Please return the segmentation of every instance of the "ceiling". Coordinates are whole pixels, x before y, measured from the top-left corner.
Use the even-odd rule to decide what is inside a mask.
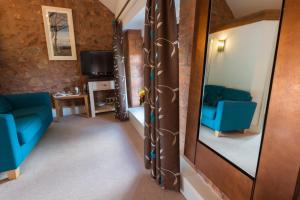
[[[98,0],[102,3],[114,13],[116,12],[116,9],[118,5],[118,1],[120,0]]]
[[[226,0],[227,3],[231,9],[235,17],[237,18],[266,9],[281,9],[282,1],[283,0]],[[98,0],[101,2],[115,14],[116,14],[117,10],[119,10],[119,7],[125,3],[125,0]],[[176,0],[176,4],[179,5],[180,0]],[[140,13],[136,15],[140,18],[141,14],[142,13]]]
[[[141,9],[129,22],[130,23],[125,24],[124,29],[143,29],[144,23],[145,13],[145,9]]]
[[[282,4],[282,0],[225,0],[236,18],[242,17],[262,10],[271,9],[281,9]],[[125,25],[124,29],[141,29],[143,28],[145,12],[143,8],[132,17],[130,21],[127,24],[123,24]],[[116,15],[118,14],[117,12],[121,9],[123,4],[125,4],[126,0],[98,0],[101,2],[108,8]],[[180,0],[175,0],[178,19],[179,19],[179,10]],[[135,0],[138,1],[140,0]]]
[[[115,14],[119,14],[117,13],[115,13],[121,9],[121,7],[127,2],[124,0],[98,0],[102,3],[108,8]],[[180,1],[180,0],[175,0],[175,2],[178,6]],[[139,0],[134,0],[137,1]]]
[[[228,5],[231,9],[233,13],[233,15],[237,18],[241,17],[260,11],[268,9],[281,9],[282,4],[282,0],[226,0],[226,1]]]
[[[124,29],[143,29],[144,27],[145,12],[145,8],[143,8],[128,22],[130,23],[125,24]],[[180,0],[175,0],[176,12],[177,18],[179,22],[180,3]]]
[[[133,16],[129,22],[124,24],[124,29],[143,29],[144,23],[145,12],[145,8],[143,7],[140,11],[133,15]],[[124,4],[125,4],[126,0],[98,0],[102,3],[108,8],[116,15],[118,15],[119,10],[121,9]],[[177,14],[178,20],[179,18],[179,10],[180,0],[175,0]],[[135,0],[137,1],[139,0]]]

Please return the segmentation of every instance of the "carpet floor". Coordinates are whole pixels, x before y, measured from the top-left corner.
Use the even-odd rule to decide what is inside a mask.
[[[118,200],[182,200],[185,198],[179,193],[162,190],[149,175],[150,171],[144,169],[143,162],[143,141],[136,131],[129,122],[120,122],[114,119],[113,114],[105,114],[95,118],[89,119],[78,116],[72,116],[63,118],[60,122],[53,123],[45,135],[30,155],[21,166],[21,176],[15,181],[0,180],[0,199],[11,200]],[[3,173],[0,177],[4,178]]]

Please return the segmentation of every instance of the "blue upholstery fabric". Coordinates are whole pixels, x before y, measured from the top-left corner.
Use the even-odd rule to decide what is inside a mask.
[[[213,120],[214,118],[215,120],[216,112],[216,107],[214,107],[203,105],[202,110],[202,117]]]
[[[18,117],[20,118],[15,118],[15,120],[17,131],[18,138],[21,145],[27,143],[32,140],[35,135],[40,129],[42,126],[42,121],[38,115],[27,115],[29,116]]]
[[[218,98],[216,106],[211,106],[211,102],[204,100],[202,108],[201,124],[206,126],[216,131],[221,131],[221,132],[241,130],[247,129],[250,127],[252,120],[256,107],[256,103],[251,101],[252,99],[250,92],[228,88],[220,86],[208,85],[205,88],[206,99],[210,99],[209,95],[213,95],[217,94]]]
[[[204,103],[211,106],[216,106],[219,100],[222,100],[222,94],[225,87],[221,86],[212,85],[208,85],[205,87],[204,94]]]
[[[11,112],[12,111],[12,107],[8,100],[3,96],[0,95],[0,114],[6,114]]]
[[[205,93],[212,94],[210,93],[222,94],[222,93],[225,88],[226,87],[215,85],[206,85],[205,88]]]
[[[208,93],[208,94],[205,99],[206,104],[212,106],[216,106],[219,100],[222,100],[222,96],[216,93]]]
[[[221,99],[225,100],[242,101],[251,101],[252,99],[251,94],[248,92],[240,90],[227,88],[223,91],[222,96],[223,98]]]
[[[51,101],[49,93],[34,93],[30,94],[25,94],[11,95],[5,96],[9,102],[12,106],[13,110],[10,114],[0,114],[0,172],[16,169],[30,153],[44,134],[47,129],[53,120],[52,111]]]
[[[48,107],[46,106],[35,106],[28,108],[24,108],[13,110],[12,113],[16,119],[17,118],[24,117],[24,116],[31,115],[35,114],[39,116],[42,121],[45,122],[49,119],[46,118],[50,116],[44,114],[48,112]]]
[[[18,141],[16,128],[14,118],[12,114],[0,114],[0,145],[0,172],[16,169],[20,164],[22,162],[23,158],[20,145]]]

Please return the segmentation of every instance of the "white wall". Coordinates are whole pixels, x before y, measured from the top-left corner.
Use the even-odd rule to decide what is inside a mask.
[[[279,21],[262,21],[214,33],[210,35],[210,46],[208,51],[207,72],[206,76],[208,84],[222,85],[227,87],[250,91],[254,101],[257,102],[257,108],[252,123],[253,129],[258,130],[263,120],[264,111],[261,107],[265,107],[265,101],[268,91],[271,73],[273,64],[276,45],[279,23]],[[225,52],[217,52],[217,41],[220,39],[226,39]]]

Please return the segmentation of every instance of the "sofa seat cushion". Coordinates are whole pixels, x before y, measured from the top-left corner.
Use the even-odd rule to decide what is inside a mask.
[[[216,107],[206,106],[208,105],[203,105],[202,108],[202,117],[209,119],[214,120],[216,115]]]
[[[48,108],[45,106],[34,106],[36,107],[31,107],[19,109],[13,110],[12,113],[13,114],[15,118],[22,117],[24,117],[28,115],[32,115],[35,114],[39,116],[43,122],[45,122],[47,118],[48,115],[45,113],[48,113]]]
[[[11,112],[12,110],[12,106],[6,98],[7,97],[2,96],[1,94],[0,96],[0,114],[6,114]]]
[[[16,125],[18,138],[21,145],[25,144],[31,141],[38,132],[42,126],[42,122],[39,116],[37,115],[28,115],[26,116],[15,118]]]

